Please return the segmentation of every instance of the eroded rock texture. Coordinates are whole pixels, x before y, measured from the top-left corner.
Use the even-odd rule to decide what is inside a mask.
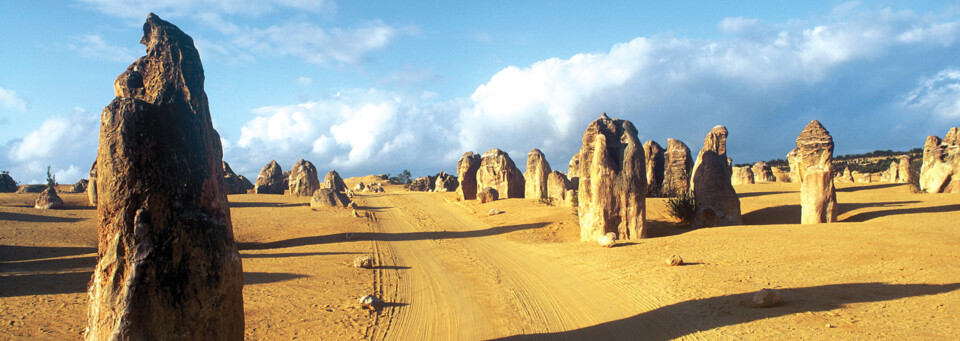
[[[742,167],[733,167],[732,171],[731,181],[732,185],[753,184],[755,183],[752,167],[746,166]]]
[[[579,171],[580,163],[579,152],[572,156],[570,161],[568,163],[568,171],[567,176],[569,180],[574,188],[579,188]]]
[[[79,179],[71,188],[71,193],[83,193],[85,192],[89,182],[87,179]]]
[[[648,189],[659,191],[663,187],[665,164],[665,151],[659,144],[651,140],[644,143],[645,167]]]
[[[911,155],[903,155],[899,157],[898,170],[898,183],[909,183],[913,181],[914,174],[910,171],[912,159]]]
[[[274,159],[262,168],[256,180],[254,188],[256,194],[283,194],[286,187],[284,184],[284,175],[281,167]]]
[[[797,155],[799,151],[799,148],[794,148],[786,155],[790,170],[789,177],[792,182],[802,182],[799,173],[799,167],[797,163]]]
[[[925,142],[919,182],[921,190],[930,193],[960,193],[960,147],[960,128],[951,128],[942,140],[936,136],[929,136]]]
[[[433,191],[435,186],[436,178],[432,176],[426,176],[422,177],[419,177],[411,181],[407,189],[410,191],[429,192]]]
[[[759,161],[752,166],[752,171],[754,175],[754,183],[771,182],[776,182],[777,180],[773,173],[771,166],[763,161]]]
[[[18,186],[15,180],[8,173],[4,172],[5,173],[0,173],[0,193],[13,193],[18,190]]]
[[[630,121],[610,118],[603,113],[598,119],[588,125],[582,139],[582,147],[578,153],[580,161],[579,173],[578,210],[582,241],[598,241],[610,232],[616,233],[619,239],[625,240],[645,238],[645,201],[647,188],[643,147],[637,136],[637,130]]]
[[[323,182],[320,188],[328,188],[338,192],[344,192],[348,189],[344,181],[340,175],[335,170],[331,170],[326,174]]]
[[[485,187],[476,194],[477,198],[481,204],[495,201],[499,199],[499,194],[497,190],[491,187]]]
[[[548,197],[547,182],[547,177],[552,170],[543,153],[538,149],[532,149],[527,155],[526,172],[524,173],[525,183],[525,192],[524,197],[528,199],[544,199]]]
[[[89,313],[85,339],[90,340],[241,340],[244,336],[243,284],[241,262],[234,239],[223,174],[220,138],[212,125],[205,92],[203,69],[192,39],[173,25],[150,13],[143,27],[147,55],[136,60],[115,82],[116,97],[102,112],[96,176],[99,226],[98,262],[89,286]]]
[[[832,156],[834,145],[831,135],[818,121],[812,120],[800,134],[796,140],[797,146],[796,161],[801,187],[801,224],[807,224],[835,222],[838,210],[834,185],[832,168]]]
[[[729,131],[723,126],[715,126],[705,137],[703,147],[698,156],[692,171],[692,177],[690,187],[696,201],[697,210],[692,224],[692,228],[738,225],[742,224],[740,202],[731,182],[732,170],[728,163],[726,153],[726,139]]]
[[[664,158],[665,162],[663,186],[663,193],[669,195],[675,195],[687,192],[689,188],[691,172],[694,164],[691,154],[690,149],[681,141],[673,139],[668,139],[668,144]]]
[[[524,198],[525,182],[523,175],[506,152],[495,148],[490,150],[483,154],[476,177],[477,180],[478,190],[487,187],[491,187],[497,191],[500,199],[511,198]]]
[[[252,188],[252,184],[250,187],[246,187],[249,183],[249,179],[245,184],[243,179],[232,170],[228,163],[223,160],[222,165],[224,176],[224,181],[227,188],[228,194],[245,194],[249,188]]]
[[[312,162],[302,159],[293,164],[293,168],[290,168],[290,175],[287,179],[288,187],[290,191],[290,195],[301,197],[310,196],[320,188],[320,180],[317,176],[317,167],[314,167]]]
[[[548,175],[547,182],[547,191],[548,197],[554,205],[569,207],[573,207],[576,202],[576,189],[563,173],[557,171],[553,171]]]
[[[773,166],[771,169],[773,174],[776,179],[777,182],[791,182],[790,173],[781,169],[778,167]]]
[[[311,209],[316,210],[320,209],[323,207],[339,207],[343,208],[348,207],[351,201],[344,191],[337,191],[331,188],[321,188],[314,192],[310,203]]]
[[[62,199],[58,196],[56,189],[52,186],[47,186],[45,190],[41,192],[38,198],[35,202],[35,208],[42,209],[60,209],[64,207],[64,203]]]
[[[853,174],[850,169],[849,167],[846,167],[842,173],[836,180],[838,182],[854,182]]]
[[[892,161],[890,165],[887,170],[883,172],[882,176],[882,180],[892,183],[897,183],[899,178],[899,165],[897,161]]]
[[[463,154],[458,162],[457,169],[457,176],[460,183],[457,190],[462,200],[472,200],[476,199],[478,187],[476,175],[480,165],[480,155],[471,151]]]
[[[436,177],[434,188],[434,192],[453,192],[457,190],[459,183],[457,177],[448,174],[443,171],[441,171]]]
[[[97,178],[97,162],[98,161],[94,160],[89,173],[89,179],[86,193],[90,204],[95,207],[97,206],[98,185],[96,180]]]

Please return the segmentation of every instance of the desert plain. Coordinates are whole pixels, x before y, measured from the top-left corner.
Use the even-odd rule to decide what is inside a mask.
[[[459,201],[456,193],[407,192],[402,186],[385,185],[386,193],[356,193],[354,200],[365,217],[355,218],[349,209],[332,207],[311,211],[308,197],[255,194],[228,195],[234,230],[243,262],[245,337],[250,340],[581,339],[953,339],[960,328],[960,194],[915,194],[906,183],[837,183],[838,223],[800,225],[799,183],[760,183],[734,186],[741,201],[744,225],[687,230],[667,215],[665,198],[647,198],[649,238],[621,243],[611,249],[580,241],[575,208],[551,206],[533,199],[505,199],[483,204],[475,200]],[[86,194],[62,193],[66,210],[34,210],[35,194],[0,193],[0,335],[9,340],[65,340],[83,338],[88,304],[87,286],[97,261],[96,208],[89,205]],[[783,302],[771,308],[754,308],[749,303],[752,294],[765,287],[780,290]],[[382,297],[387,304],[379,313],[361,309],[356,299],[368,293]],[[375,258],[374,269],[354,268],[352,260],[366,254]],[[683,266],[668,266],[664,261],[673,254],[684,258]],[[346,178],[348,187],[373,178]],[[501,214],[487,215],[492,208]]]

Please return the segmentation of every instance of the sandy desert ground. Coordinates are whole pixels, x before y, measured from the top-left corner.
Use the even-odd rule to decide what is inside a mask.
[[[580,241],[574,209],[548,206],[534,200],[511,199],[485,204],[457,201],[454,193],[414,193],[389,185],[385,194],[358,195],[355,200],[372,218],[355,218],[345,209],[310,210],[307,197],[271,195],[230,195],[232,218],[244,262],[246,337],[251,340],[334,339],[651,339],[954,339],[960,329],[960,194],[912,194],[906,184],[838,184],[839,223],[798,226],[800,210],[797,184],[770,183],[738,186],[745,225],[695,230],[679,228],[665,214],[665,199],[647,199],[651,238],[607,249]],[[70,209],[43,211],[31,208],[37,194],[0,194],[0,339],[60,340],[81,338],[85,323],[86,286],[96,261],[96,210],[86,204],[86,194],[62,194]],[[783,304],[770,308],[752,308],[746,303],[753,291],[774,287],[782,292]],[[358,309],[357,297],[370,293],[383,297],[388,305],[380,314]],[[378,266],[371,271],[351,267],[352,260],[359,255],[374,255]],[[675,253],[688,264],[672,268],[663,261]],[[487,217],[493,207],[504,213]]]

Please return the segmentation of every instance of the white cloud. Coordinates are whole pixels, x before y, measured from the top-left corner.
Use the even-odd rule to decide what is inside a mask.
[[[99,115],[88,112],[81,108],[74,108],[73,113],[69,115],[55,117],[44,120],[37,129],[29,132],[22,138],[13,140],[5,146],[7,161],[11,163],[2,167],[21,179],[44,179],[47,165],[57,169],[58,181],[65,183],[73,182],[84,176],[82,171],[75,170],[71,168],[87,169],[95,157],[98,142],[99,128]]]
[[[920,80],[918,87],[908,93],[903,103],[906,107],[916,109],[925,112],[931,112],[942,118],[949,119],[960,119],[960,69],[952,68],[938,72],[934,77],[926,77]]]
[[[7,110],[13,111],[26,112],[27,110],[27,104],[26,100],[17,94],[15,90],[10,90],[0,87],[0,105]]]
[[[148,13],[153,12],[159,15],[174,18],[195,16],[209,18],[222,15],[240,15],[257,16],[278,11],[282,9],[288,9],[318,13],[333,13],[336,9],[336,5],[333,1],[313,0],[184,0],[78,0],[88,7],[112,16],[136,20],[145,18]]]
[[[66,45],[72,49],[77,50],[82,57],[94,59],[98,59],[117,62],[131,62],[137,58],[140,54],[136,50],[126,47],[111,45],[106,42],[103,37],[97,34],[87,34],[75,38],[74,43]]]
[[[384,47],[400,34],[399,30],[378,20],[365,24],[355,29],[343,29],[339,28],[325,29],[310,22],[293,22],[270,26],[265,29],[252,29],[241,34],[233,41],[239,46],[263,53],[297,57],[307,62],[317,64],[328,64],[332,62],[355,64],[361,62],[367,53]]]
[[[305,76],[301,76],[297,79],[296,83],[301,86],[305,87],[309,87],[313,83],[313,79],[309,77]]]

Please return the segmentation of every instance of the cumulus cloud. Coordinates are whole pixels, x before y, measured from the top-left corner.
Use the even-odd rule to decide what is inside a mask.
[[[317,13],[332,13],[337,9],[334,1],[314,0],[234,0],[228,1],[210,0],[80,0],[78,1],[88,7],[112,16],[135,20],[142,20],[148,13],[152,12],[171,17],[189,17],[200,16],[211,19],[215,16],[226,15],[247,15],[256,16],[277,11],[284,8]]]
[[[903,103],[907,107],[933,113],[941,118],[950,119],[960,119],[960,69],[953,68],[944,70],[931,77],[926,77],[920,80],[918,87],[908,93]]]
[[[22,182],[45,178],[46,166],[52,166],[58,175],[57,179],[64,183],[73,182],[85,176],[81,170],[88,168],[95,158],[99,131],[99,115],[88,112],[81,108],[74,108],[72,114],[45,119],[37,129],[29,132],[22,138],[9,141],[3,148],[6,152],[6,159],[1,166]]]
[[[27,111],[27,103],[25,99],[17,94],[16,91],[7,89],[0,87],[0,106],[7,110],[23,112]]]

